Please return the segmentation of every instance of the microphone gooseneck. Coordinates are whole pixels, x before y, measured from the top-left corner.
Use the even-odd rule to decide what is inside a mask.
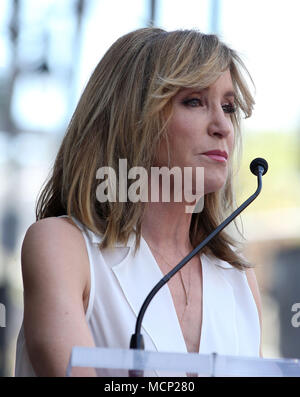
[[[260,193],[262,186],[262,176],[268,171],[268,165],[267,161],[261,158],[256,158],[251,162],[250,167],[251,172],[257,176],[258,184],[256,191],[226,219],[211,233],[189,254],[184,258],[169,272],[155,285],[146,298],[139,312],[136,323],[135,332],[131,337],[130,346],[131,349],[144,349],[144,341],[141,332],[142,321],[146,310],[153,298],[160,289],[189,261],[202,249],[208,244],[210,240],[220,232],[254,200]]]

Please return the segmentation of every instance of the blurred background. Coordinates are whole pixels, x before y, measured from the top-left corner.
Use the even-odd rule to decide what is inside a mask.
[[[265,157],[269,164],[269,170],[263,181],[262,195],[242,214],[243,231],[246,239],[246,255],[254,263],[262,297],[263,315],[263,352],[265,358],[300,358],[300,320],[292,325],[292,305],[300,301],[300,217],[300,54],[298,50],[300,2],[296,0],[187,0],[183,2],[179,0],[0,0],[0,244],[0,376],[13,376],[16,340],[22,319],[23,296],[20,257],[21,246],[26,230],[35,220],[35,203],[37,195],[52,166],[59,146],[75,106],[92,71],[110,45],[120,36],[136,28],[154,25],[169,30],[181,28],[196,28],[206,33],[217,33],[228,44],[237,50],[248,67],[256,86],[256,104],[253,116],[243,122],[244,155],[238,179],[238,204],[243,201],[256,189],[256,180],[249,171],[249,162],[256,157]]]

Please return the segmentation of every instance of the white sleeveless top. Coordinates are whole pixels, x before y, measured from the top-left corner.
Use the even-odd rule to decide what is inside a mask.
[[[82,231],[85,241],[89,258],[90,268],[91,286],[86,318],[96,346],[116,348],[129,348],[130,338],[134,332],[137,315],[146,296],[163,275],[146,241],[142,237],[140,248],[134,257],[134,234],[131,235],[126,246],[118,242],[113,249],[99,250],[98,245],[101,241],[101,237],[87,229],[78,221],[73,218],[73,220]],[[221,355],[233,355],[259,357],[260,337],[260,325],[257,307],[255,302],[244,271],[240,271],[229,264],[215,257],[201,254],[203,285],[203,304],[201,337],[199,350],[200,354],[209,354],[215,352]],[[187,353],[186,345],[176,313],[169,288],[166,284],[152,300],[144,316],[142,328],[146,350],[165,352],[180,352]],[[17,342],[15,376],[36,376],[28,357],[22,324]]]

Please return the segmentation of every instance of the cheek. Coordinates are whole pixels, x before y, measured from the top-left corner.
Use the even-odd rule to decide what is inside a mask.
[[[185,126],[184,120],[180,117],[173,116],[169,123],[168,127],[167,128],[167,133],[170,151],[170,155],[171,154],[177,151],[186,141],[187,135],[186,136],[187,130]],[[164,146],[165,148],[166,146],[166,141]]]
[[[187,146],[189,142],[194,141],[195,136],[195,132],[197,129],[195,126],[195,121],[190,119],[189,117],[185,117],[182,113],[173,118],[170,123],[168,129],[168,134],[170,145],[171,150],[179,150]]]

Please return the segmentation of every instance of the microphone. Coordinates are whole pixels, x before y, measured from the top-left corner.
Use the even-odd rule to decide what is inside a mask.
[[[261,172],[261,175],[267,174],[266,173],[268,169],[268,164],[266,160],[262,158],[256,158],[251,162],[250,167],[251,172],[255,175],[258,176],[258,173]]]
[[[211,233],[195,248],[158,282],[150,292],[146,298],[139,312],[136,323],[135,332],[131,337],[130,344],[130,349],[144,349],[144,341],[141,332],[142,321],[147,308],[153,298],[160,289],[189,261],[202,249],[208,244],[210,240],[214,237],[221,231],[237,216],[258,196],[261,191],[262,185],[262,176],[268,171],[268,164],[266,160],[262,158],[255,158],[250,165],[250,169],[253,174],[257,176],[258,184],[256,191]],[[141,376],[142,371],[135,371],[135,376]]]

